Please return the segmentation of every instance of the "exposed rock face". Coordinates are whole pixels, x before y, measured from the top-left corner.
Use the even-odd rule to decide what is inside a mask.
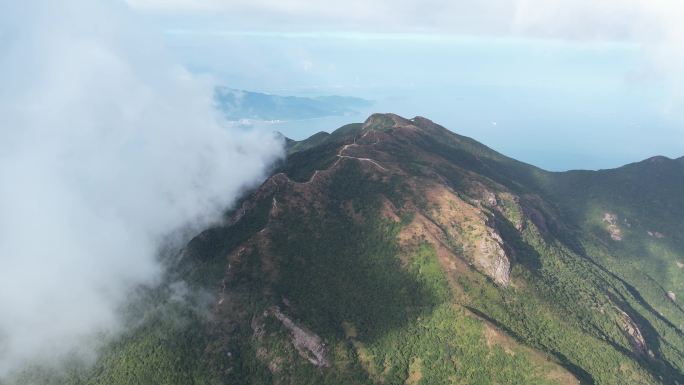
[[[628,314],[620,309],[617,309],[619,313],[621,318],[622,328],[629,340],[632,346],[635,353],[641,356],[647,356],[651,357],[653,354],[648,348],[645,340],[638,326],[631,318]]]
[[[664,238],[664,235],[662,233],[655,231],[647,231],[648,235],[655,238],[660,239]]]
[[[435,248],[439,251],[443,246],[449,248],[452,254],[466,262],[482,273],[488,276],[498,285],[505,286],[509,284],[510,260],[504,249],[504,242],[492,222],[487,210],[483,209],[480,201],[474,202],[462,199],[446,186],[434,185],[426,190],[425,198],[430,203],[428,211],[423,215],[432,225],[423,226],[433,239]],[[479,189],[478,193],[487,192],[483,189]],[[415,220],[419,221],[422,216],[416,216]]]
[[[668,291],[667,294],[668,298],[674,302],[676,301],[676,294],[674,292],[670,291]]]
[[[607,212],[603,215],[603,222],[607,224],[607,229],[610,234],[611,238],[615,241],[622,241],[622,233],[620,228],[617,223],[618,220],[617,215]]]
[[[330,363],[326,357],[327,353],[325,345],[322,339],[314,333],[298,325],[287,316],[276,306],[269,309],[273,315],[291,332],[292,342],[299,354],[317,367],[329,367]]]
[[[503,241],[499,234],[492,227],[487,227],[487,232],[486,236],[482,237],[478,246],[478,251],[475,256],[475,263],[491,278],[498,284],[504,286],[508,285],[509,281],[510,266],[510,262],[503,247]]]
[[[266,329],[265,318],[272,316],[281,322],[284,327],[290,331],[291,342],[299,355],[317,367],[329,367],[330,363],[327,357],[327,350],[325,344],[321,338],[310,330],[298,325],[290,318],[281,311],[279,307],[274,306],[252,317],[250,324],[253,333],[253,337],[257,344],[256,357],[267,365],[272,374],[279,374],[283,366],[284,358],[276,352],[269,350],[268,343],[263,343],[274,335]]]

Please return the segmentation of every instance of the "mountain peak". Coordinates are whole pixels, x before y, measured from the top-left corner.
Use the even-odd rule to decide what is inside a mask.
[[[398,115],[391,113],[375,113],[365,120],[362,130],[371,130],[386,131],[399,126],[412,125],[411,121]]]
[[[660,155],[659,155],[648,158],[643,162],[650,163],[661,163],[669,161],[672,161],[672,159],[668,157]]]

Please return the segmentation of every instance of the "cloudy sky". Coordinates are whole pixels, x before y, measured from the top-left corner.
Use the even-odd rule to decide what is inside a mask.
[[[684,131],[681,112],[684,53],[684,4],[668,0],[520,0],[456,1],[378,0],[374,1],[238,0],[128,0],[129,6],[166,34],[166,43],[179,60],[194,72],[211,74],[229,86],[283,94],[313,95],[329,93],[367,97],[377,101],[374,110],[426,116],[460,133],[471,136],[507,154],[553,170],[612,167],[658,154],[676,157],[683,155]],[[321,129],[328,130],[345,122],[340,119],[301,123],[284,129],[288,135],[298,139]]]

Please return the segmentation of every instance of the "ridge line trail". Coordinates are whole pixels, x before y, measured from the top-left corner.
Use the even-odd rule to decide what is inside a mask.
[[[275,175],[282,174],[287,180],[293,183],[300,184],[304,185],[313,183],[316,177],[322,172],[331,170],[338,165],[339,162],[343,159],[356,159],[360,161],[365,161],[370,163],[374,165],[385,172],[389,170],[383,166],[376,161],[372,159],[368,158],[363,158],[345,155],[342,153],[350,147],[355,146],[360,146],[356,142],[356,137],[354,137],[353,142],[345,145],[337,152],[336,157],[338,158],[331,166],[324,170],[315,170],[309,180],[305,182],[296,182],[289,178],[286,174],[281,172]],[[380,141],[376,133],[376,141],[367,145],[369,146],[373,146],[379,143]],[[361,138],[362,139],[368,135],[371,131],[367,131]],[[271,179],[274,184],[276,182]]]
[[[343,154],[344,151],[353,146],[359,146],[356,142],[356,137],[354,137],[354,143],[344,145],[338,152],[335,157],[339,158],[328,168],[324,170],[315,170],[313,174],[309,180],[300,184],[310,184],[314,181],[316,177],[320,172],[325,171],[331,170],[338,165],[341,160],[346,158],[349,159],[356,159],[361,161],[365,161],[369,162],[384,171],[388,171],[388,169],[384,167],[374,160],[369,158],[361,158],[352,156],[344,155]],[[373,146],[379,142],[376,137],[376,142],[368,145]],[[361,138],[365,137],[368,133],[368,132],[361,137]]]

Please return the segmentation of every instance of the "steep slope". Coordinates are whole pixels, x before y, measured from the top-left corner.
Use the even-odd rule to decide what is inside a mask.
[[[678,303],[684,255],[681,239],[683,162],[657,158],[610,171],[551,173],[511,159],[421,117],[408,120],[392,114],[376,114],[362,124],[353,124],[290,146],[290,154],[277,171],[227,216],[226,223],[203,232],[169,262],[167,284],[144,292],[137,307],[134,330],[107,348],[92,370],[75,368],[58,376],[37,370],[18,381],[95,384],[161,383],[172,384],[684,384],[684,313]]]
[[[684,296],[684,259],[684,171],[684,163],[663,157],[654,157],[643,161],[612,170],[603,170],[595,172],[577,171],[553,174],[553,184],[545,188],[550,199],[555,202],[565,220],[570,221],[576,225],[574,238],[587,256],[607,270],[623,279],[645,308],[651,309],[645,314],[656,324],[661,323],[669,324],[681,334],[683,315],[677,296]]]

